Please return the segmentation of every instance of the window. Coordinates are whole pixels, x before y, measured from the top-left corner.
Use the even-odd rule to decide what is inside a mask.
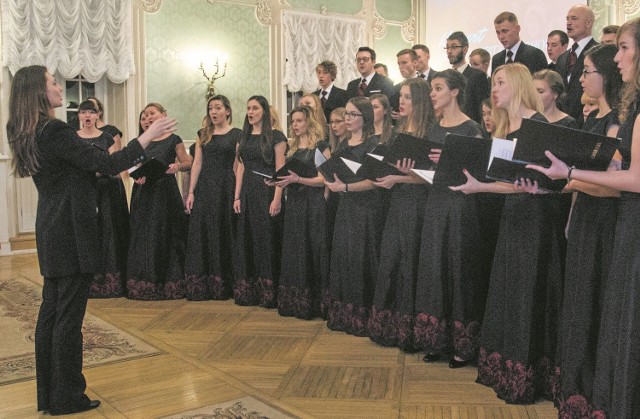
[[[88,82],[81,75],[76,78],[65,80],[66,114],[66,120],[74,129],[80,129],[78,115],[78,105],[89,97],[96,96],[96,84]]]

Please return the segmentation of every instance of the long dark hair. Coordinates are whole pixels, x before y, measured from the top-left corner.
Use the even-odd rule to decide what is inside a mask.
[[[46,73],[46,67],[38,65],[20,68],[14,76],[11,86],[9,105],[9,116],[7,124],[7,132],[8,140],[12,153],[12,172],[19,177],[28,177],[37,173],[40,166],[39,161],[40,154],[36,142],[37,130],[53,117],[49,116],[51,106],[47,96]]]
[[[385,112],[383,119],[383,128],[382,132],[380,136],[380,142],[387,143],[391,138],[393,134],[392,118],[391,113],[392,109],[389,100],[386,95],[379,93],[375,93],[370,96],[371,103],[374,100],[378,100],[382,106]],[[375,120],[374,122],[374,131],[375,129]]]
[[[220,101],[225,109],[229,111],[229,115],[226,118],[230,124],[232,121],[232,111],[231,104],[229,100],[226,96],[222,95],[217,95],[210,98],[207,102],[206,111],[203,126],[198,132],[198,140],[201,145],[205,145],[211,140],[213,133],[215,127],[209,115],[209,107],[212,101]]]
[[[615,45],[607,44],[598,44],[585,52],[585,57],[589,57],[596,69],[603,79],[603,89],[607,102],[612,109],[617,109],[620,103],[621,98],[620,94],[622,90],[623,83],[621,75],[613,58],[617,54],[618,49]]]
[[[253,100],[258,102],[263,111],[261,132],[260,137],[260,143],[262,156],[267,164],[273,164],[275,160],[275,156],[273,140],[273,133],[271,121],[271,115],[270,106],[266,98],[260,95],[255,95],[248,99],[247,103]],[[243,135],[238,146],[238,158],[241,160],[240,156],[252,132],[253,126],[249,123],[248,116],[245,116],[243,128]]]

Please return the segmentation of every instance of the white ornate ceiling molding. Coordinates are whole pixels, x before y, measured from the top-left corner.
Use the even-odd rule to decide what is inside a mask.
[[[607,9],[607,5],[606,5],[604,0],[592,0],[589,2],[589,6],[592,10],[594,14],[595,18],[596,21],[601,20],[602,16],[606,15]]]
[[[636,13],[640,10],[640,0],[625,0],[623,4],[623,8],[626,15],[632,15]]]
[[[375,2],[374,5],[373,16],[374,20],[372,30],[374,35],[376,39],[383,39],[386,34],[386,22],[384,18],[379,14],[375,8]]]
[[[273,19],[272,16],[271,4],[270,0],[258,0],[256,6],[256,18],[261,24],[266,25],[270,25]]]
[[[415,39],[416,27],[416,17],[412,14],[408,19],[402,22],[401,27],[401,35],[404,41],[408,43],[414,43]]]
[[[148,13],[152,14],[157,13],[160,9],[162,5],[162,0],[140,0],[140,4],[143,10]]]

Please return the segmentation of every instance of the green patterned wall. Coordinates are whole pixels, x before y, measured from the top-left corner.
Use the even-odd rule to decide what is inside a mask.
[[[255,17],[255,7],[246,4],[210,3],[205,0],[164,0],[158,13],[145,15],[147,98],[149,102],[159,102],[167,108],[169,115],[179,120],[178,134],[186,141],[193,140],[205,113],[205,98],[206,82],[199,69],[199,57],[203,51],[217,51],[228,55],[227,75],[216,82],[217,92],[228,96],[234,109],[234,126],[241,127],[245,115],[246,101],[251,95],[260,94],[269,97],[270,76],[269,53],[270,44],[269,28],[259,24]],[[402,39],[399,26],[387,25],[384,38],[375,40],[374,46],[379,56],[379,61],[384,62],[397,72],[395,55],[400,49],[411,46]],[[296,10],[320,11],[323,5],[329,13],[352,15],[362,10],[363,1],[325,0],[289,0],[289,4]],[[376,10],[384,19],[399,21],[407,19],[411,13],[411,0],[376,0]],[[209,75],[214,71],[211,64],[205,69]]]
[[[179,125],[177,132],[184,140],[193,140],[205,113],[206,102],[205,98],[206,82],[199,69],[199,51],[218,51],[228,55],[227,75],[216,82],[217,92],[229,96],[234,112],[233,126],[242,127],[247,99],[256,93],[269,97],[269,29],[258,23],[255,17],[255,7],[217,3],[211,4],[203,0],[164,1],[159,12],[145,15],[146,47],[147,97],[150,102],[159,102],[166,107],[170,116],[177,118]],[[213,72],[212,62],[206,70],[208,74]],[[205,56],[206,60],[213,61],[210,56]]]
[[[411,48],[412,43],[408,43],[401,37],[401,28],[398,26],[387,25],[384,38],[375,40],[375,48],[377,56],[377,62],[386,64],[389,70],[389,75],[395,83],[401,82],[402,78],[398,70],[396,53],[405,48]]]

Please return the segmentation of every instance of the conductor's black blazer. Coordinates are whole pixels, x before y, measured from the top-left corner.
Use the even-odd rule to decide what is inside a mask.
[[[325,105],[323,109],[328,124],[330,120],[330,115],[333,110],[340,107],[344,107],[348,99],[347,95],[347,91],[339,88],[333,85],[330,92]],[[314,92],[315,95],[321,97],[322,88]]]
[[[566,96],[564,100],[560,105],[561,109],[578,121],[581,120],[582,110],[581,98],[583,93],[583,89],[580,80],[584,66],[585,52],[592,47],[599,43],[592,38],[582,50],[571,72],[570,80],[567,80],[569,74],[567,68],[571,50],[569,49],[559,56],[557,62],[555,69],[562,77],[564,81],[566,89]]]
[[[36,221],[36,241],[41,274],[45,277],[56,277],[82,273],[96,273],[100,266],[97,203],[96,172],[115,175],[144,160],[146,155],[137,140],[130,142],[128,146],[111,155],[78,137],[75,130],[63,121],[52,119],[38,126],[36,141],[39,152],[38,160],[40,167],[33,179],[38,192],[38,201]]]
[[[377,73],[376,72],[365,90],[365,96],[369,97],[374,93],[380,93],[385,94],[389,98],[393,95],[393,84],[390,79]],[[357,78],[348,83],[347,90],[347,95],[348,99],[358,96],[358,86],[360,85],[362,78]]]
[[[519,62],[526,66],[532,74],[540,70],[547,68],[548,63],[545,55],[543,51],[533,46],[521,42],[514,58],[513,57],[514,62]],[[492,57],[492,73],[499,66],[504,64],[506,59],[506,50],[504,49]]]

